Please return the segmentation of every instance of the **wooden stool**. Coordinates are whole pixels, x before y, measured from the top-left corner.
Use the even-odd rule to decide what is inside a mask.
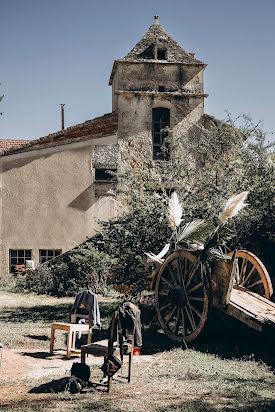
[[[67,359],[70,359],[72,353],[73,354],[80,354],[81,352],[80,350],[76,350],[75,347],[76,333],[79,332],[88,332],[88,345],[91,341],[91,328],[89,324],[78,324],[58,322],[56,322],[51,325],[51,331],[50,350],[50,354],[53,354],[54,348],[55,331],[57,330],[61,330],[66,331],[68,335],[67,338],[67,346],[66,355]]]

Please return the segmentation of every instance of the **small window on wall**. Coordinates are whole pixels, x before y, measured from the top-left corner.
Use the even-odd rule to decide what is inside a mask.
[[[27,250],[21,249],[20,250],[16,249],[10,249],[9,252],[9,269],[10,273],[15,273],[15,266],[18,265],[26,264],[26,260],[31,260],[32,256],[32,252],[31,250]]]
[[[55,257],[60,255],[62,252],[62,250],[60,249],[47,250],[45,249],[40,249],[39,252],[39,263],[43,263]]]
[[[169,133],[170,132],[166,129],[170,127],[170,110],[166,108],[158,108],[154,108],[152,114],[152,126],[153,148],[153,160],[169,160],[170,155],[169,152],[169,144],[166,139],[167,139]]]
[[[167,52],[166,49],[157,49],[157,60],[166,60],[167,57],[166,56]]]
[[[95,169],[95,182],[117,182],[117,169]]]

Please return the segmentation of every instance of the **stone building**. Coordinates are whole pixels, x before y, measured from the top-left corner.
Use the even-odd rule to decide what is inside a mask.
[[[122,207],[114,193],[115,178],[112,173],[128,164],[132,167],[141,162],[149,164],[153,168],[155,162],[165,162],[167,159],[161,148],[167,132],[163,130],[167,125],[172,128],[180,124],[182,129],[187,135],[196,123],[204,119],[204,86],[203,75],[206,64],[196,59],[194,53],[188,53],[163,30],[156,15],[155,22],[144,36],[125,57],[114,62],[109,83],[112,87],[112,113],[100,117],[10,149],[3,151],[0,157],[0,185],[1,189],[0,208],[1,230],[0,260],[2,277],[10,271],[14,271],[15,264],[22,264],[31,259],[37,264],[72,248],[93,234],[98,224],[98,219],[108,219],[121,213]]]

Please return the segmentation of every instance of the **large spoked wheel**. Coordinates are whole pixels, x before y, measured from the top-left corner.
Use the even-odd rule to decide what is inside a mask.
[[[201,332],[207,320],[211,302],[211,298],[210,283],[207,274],[204,274],[201,270],[200,264],[196,257],[190,253],[185,251],[177,251],[168,257],[161,267],[157,276],[155,289],[156,309],[160,324],[166,335],[171,339],[175,341],[188,343],[194,340]]]
[[[234,282],[233,287],[240,286],[244,287],[252,292],[256,293],[265,298],[269,300],[273,293],[273,289],[270,277],[265,267],[258,257],[252,253],[248,251],[244,250],[237,250],[236,256],[238,259],[238,264],[235,271],[234,278]],[[233,252],[229,252],[229,256],[233,256]]]

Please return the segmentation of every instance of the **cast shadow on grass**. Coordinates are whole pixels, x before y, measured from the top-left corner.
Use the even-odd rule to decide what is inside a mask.
[[[44,335],[33,335],[27,334],[29,335],[23,335],[24,337],[36,340],[43,341],[48,341],[51,339],[48,336]]]
[[[229,412],[229,411],[234,412],[269,412],[274,410],[275,405],[275,401],[268,401],[262,397],[258,397],[256,401],[243,402],[233,401],[225,404],[217,399],[216,403],[211,402],[211,403],[206,400],[200,399],[196,399],[192,401],[182,402],[179,404],[173,404],[168,406],[155,409],[155,412],[182,412],[180,411],[189,412],[210,412],[223,410]]]
[[[72,303],[61,303],[63,304],[51,305],[39,305],[28,307],[23,306],[14,308],[5,308],[5,310],[0,312],[0,321],[5,322],[15,323],[34,322],[42,322],[47,323],[57,321],[66,322],[70,322],[70,318],[72,309]],[[116,302],[100,302],[100,313],[103,320],[111,318],[112,313],[119,304]]]
[[[268,332],[258,332],[250,328],[244,324],[232,318],[223,316],[218,312],[213,310],[210,315],[209,320],[204,329],[202,334],[194,341],[186,345],[172,341],[162,332],[157,320],[153,316],[148,325],[143,325],[143,341],[142,354],[152,354],[179,347],[193,349],[198,351],[217,355],[223,358],[230,359],[234,358],[237,359],[249,358],[267,363],[267,365],[275,368],[275,356],[274,349],[275,343],[274,338],[275,334]]]
[[[5,309],[5,311],[2,311],[0,315],[0,321],[5,322],[15,323],[34,322],[41,322],[46,323],[56,321],[54,320],[67,322],[70,321],[70,317],[72,305],[70,304],[64,303],[55,306],[51,305],[39,305],[31,307],[18,307],[9,309]]]
[[[190,348],[202,352],[214,354],[227,359],[241,359],[246,358],[264,362],[270,367],[275,368],[275,357],[274,348],[275,342],[274,329],[273,332],[269,330],[263,332],[259,332],[250,328],[246,325],[232,318],[224,316],[221,317],[218,312],[212,311],[210,319],[203,334],[195,341],[189,345]]]
[[[57,393],[64,392],[69,381],[69,377],[65,377],[63,378],[57,379],[40,385],[31,389],[28,393],[38,393],[36,394],[45,393]]]

